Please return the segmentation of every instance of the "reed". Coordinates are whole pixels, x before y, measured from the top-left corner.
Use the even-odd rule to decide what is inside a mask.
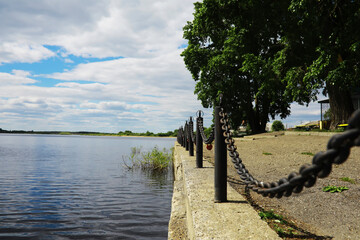
[[[151,151],[143,152],[141,147],[132,147],[130,156],[128,158],[130,162],[125,161],[124,156],[123,158],[125,165],[128,169],[137,169],[139,168],[143,170],[155,171],[160,172],[167,171],[172,162],[173,156],[173,148],[169,150],[165,148],[161,151],[156,145]]]

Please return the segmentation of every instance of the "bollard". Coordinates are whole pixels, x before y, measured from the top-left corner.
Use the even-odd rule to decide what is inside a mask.
[[[180,145],[182,145],[182,140],[181,127],[178,129],[177,140]]]
[[[185,143],[184,132],[183,127],[181,127],[181,146],[184,147],[185,147]]]
[[[191,116],[190,119],[188,127],[188,134],[189,138],[188,136],[189,142],[189,156],[194,156],[194,144],[192,138],[192,136],[191,136],[193,132],[193,121]]]
[[[203,145],[202,140],[203,142],[200,131],[199,121],[202,121],[201,112],[202,111],[198,111],[198,114],[196,126],[196,164],[197,168],[202,168],[203,166]]]
[[[186,120],[184,132],[185,138],[185,147],[186,151],[189,151],[189,141],[188,130],[189,128],[188,123]]]
[[[215,109],[215,166],[215,177],[214,181],[215,189],[215,202],[227,202],[227,151],[224,137],[220,122],[220,115],[219,117],[220,108],[218,105]]]

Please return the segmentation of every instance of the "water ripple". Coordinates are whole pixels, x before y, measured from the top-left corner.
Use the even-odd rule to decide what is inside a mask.
[[[126,139],[86,137],[81,139],[69,136],[63,137],[0,135],[0,201],[0,239],[166,239],[172,191],[172,174],[155,177],[161,180],[155,180],[140,171],[128,171],[121,167],[121,156],[128,154],[131,145],[139,146],[135,139],[131,139],[131,144]],[[173,146],[173,140],[166,142],[167,146]],[[140,143],[145,144],[143,138]],[[155,140],[151,139],[153,145]]]

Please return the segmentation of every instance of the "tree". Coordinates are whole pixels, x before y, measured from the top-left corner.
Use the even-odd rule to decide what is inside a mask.
[[[253,0],[242,1],[232,0],[204,0],[203,3],[195,3],[194,20],[184,27],[184,38],[188,39],[189,46],[182,53],[186,65],[196,82],[195,92],[205,108],[218,104],[217,97],[220,92],[224,94],[224,105],[229,113],[231,122],[234,128],[244,119],[249,123],[254,133],[263,131],[269,118],[279,114],[283,118],[290,114],[289,102],[295,101],[302,105],[316,100],[320,91],[329,96],[331,111],[332,129],[339,123],[346,122],[353,110],[351,95],[352,89],[360,89],[359,73],[360,61],[360,1],[348,0],[279,0],[275,1]]]
[[[211,0],[204,0],[203,3],[197,2],[195,6],[194,20],[184,27],[184,38],[188,40],[188,46],[182,53],[187,68],[197,82],[195,90],[204,107],[210,107],[218,103],[218,96],[220,92],[224,94],[223,105],[229,114],[230,121],[234,128],[238,127],[243,120],[247,120],[251,127],[253,133],[264,132],[270,116],[274,119],[275,115],[279,115],[282,119],[290,114],[290,97],[283,94],[286,87],[274,70],[273,65],[276,55],[283,47],[281,40],[284,17],[288,7],[288,1],[265,1]]]
[[[149,131],[148,130],[145,134],[145,136],[154,136],[154,133]]]
[[[272,131],[280,131],[285,129],[285,128],[282,122],[278,120],[275,120],[272,125],[271,128]]]
[[[316,1],[310,0],[293,0],[289,6],[288,17],[289,21],[286,29],[281,37],[283,46],[282,50],[278,52],[277,57],[274,62],[274,68],[279,76],[287,85],[285,93],[300,104],[307,104],[311,101],[315,100],[321,90],[329,97],[331,112],[331,128],[335,128],[340,123],[346,122],[354,109],[351,97],[351,93],[352,89],[360,87],[359,75],[360,63],[360,2],[351,0],[320,0]]]

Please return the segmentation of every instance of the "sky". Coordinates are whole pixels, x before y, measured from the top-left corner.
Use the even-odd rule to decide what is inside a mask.
[[[180,54],[187,45],[187,41],[182,38],[184,25],[193,19],[193,0],[30,0],[0,0],[0,128],[8,130],[61,131],[89,131],[114,133],[127,130],[135,132],[164,132],[176,130],[191,116],[195,117],[198,109],[204,111],[204,126],[210,125],[212,117],[212,109],[204,109],[194,93],[195,83],[185,66]],[[320,107],[318,103],[313,103],[306,107],[292,104],[292,115],[283,121],[289,127],[309,121],[320,120]]]

